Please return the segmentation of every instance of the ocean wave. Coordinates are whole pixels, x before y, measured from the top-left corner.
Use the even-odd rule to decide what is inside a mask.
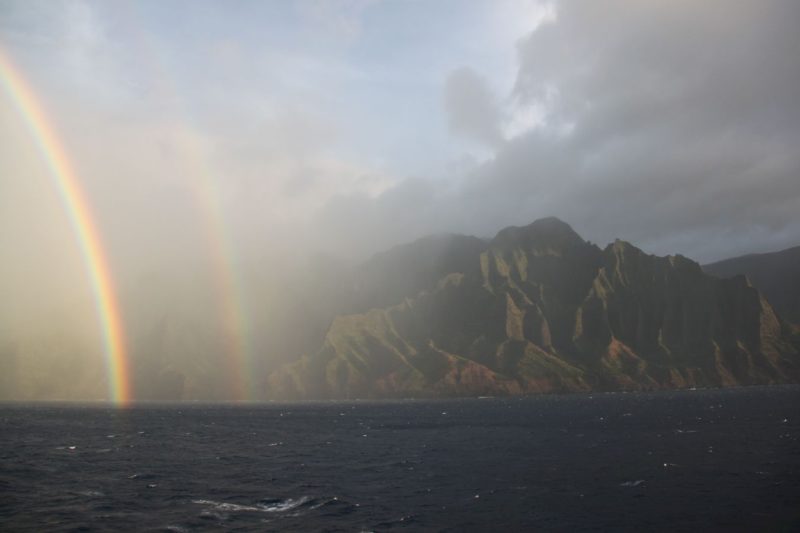
[[[219,502],[212,500],[206,500],[202,499],[200,500],[193,500],[192,503],[209,506],[210,508],[214,510],[230,512],[253,511],[258,512],[263,510],[262,508],[258,507],[239,504],[224,502]]]
[[[299,507],[310,501],[309,496],[302,496],[296,499],[289,498],[285,499],[267,500],[263,501],[260,505],[261,509],[265,512],[285,512]]]
[[[307,496],[302,496],[298,498],[272,499],[263,500],[255,505],[251,505],[202,499],[192,500],[192,503],[209,506],[210,510],[228,512],[252,512],[275,513],[282,513],[296,509],[311,501],[311,498]]]

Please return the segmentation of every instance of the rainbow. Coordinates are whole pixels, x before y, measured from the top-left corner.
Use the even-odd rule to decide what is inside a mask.
[[[0,84],[16,106],[28,129],[54,181],[77,238],[88,272],[94,294],[95,303],[102,327],[110,398],[116,405],[125,406],[132,400],[131,376],[126,355],[124,334],[120,310],[114,290],[112,278],[99,234],[80,184],[55,129],[49,122],[41,104],[21,73],[0,48]]]
[[[258,400],[258,394],[251,367],[252,351],[249,341],[249,325],[246,301],[240,280],[240,273],[235,260],[237,255],[226,228],[224,210],[219,199],[221,195],[216,184],[218,179],[211,171],[201,139],[191,126],[190,113],[169,69],[165,67],[156,45],[147,33],[142,31],[143,24],[135,24],[141,17],[136,5],[132,4],[124,17],[130,24],[128,28],[138,43],[145,64],[150,70],[151,79],[156,82],[156,93],[161,103],[178,117],[170,129],[183,172],[188,177],[195,206],[199,213],[210,259],[215,293],[219,306],[219,319],[224,351],[228,365],[228,377],[234,401],[243,402]]]
[[[196,134],[182,122],[176,125],[173,136],[183,168],[191,180],[195,203],[202,217],[215,284],[215,290],[220,307],[220,319],[225,351],[228,359],[230,384],[234,402],[245,402],[257,400],[257,393],[252,380],[248,326],[243,293],[234,260],[236,255],[225,230],[223,211],[218,199],[220,195],[215,185],[215,179],[203,157],[203,152]]]

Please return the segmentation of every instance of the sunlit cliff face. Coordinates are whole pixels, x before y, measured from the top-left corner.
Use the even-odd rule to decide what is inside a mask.
[[[581,235],[600,244],[622,237],[655,254],[682,253],[702,261],[787,247],[800,241],[798,169],[799,114],[795,93],[800,81],[795,1],[644,4],[621,1],[606,5],[511,1],[425,4],[363,1],[232,4],[57,2],[4,1],[0,10],[0,190],[0,396],[4,398],[87,398],[166,397],[177,389],[184,398],[245,400],[256,396],[265,371],[314,348],[341,293],[340,274],[376,252],[430,233],[457,232],[489,237],[502,227],[553,214],[570,222]]]

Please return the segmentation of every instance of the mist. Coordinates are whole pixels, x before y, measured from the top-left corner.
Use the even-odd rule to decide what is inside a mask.
[[[362,265],[375,254],[429,235],[456,233],[490,239],[502,228],[553,215],[567,221],[585,238],[603,245],[621,237],[656,255],[682,254],[704,263],[748,253],[778,250],[800,244],[800,108],[795,104],[800,83],[800,5],[795,1],[737,2],[603,3],[504,1],[431,3],[361,1],[244,3],[40,1],[1,0],[0,47],[32,87],[76,173],[104,249],[120,307],[135,399],[228,401],[263,400],[268,373],[319,348],[334,317],[352,310]],[[102,334],[88,268],[64,201],[11,93],[0,93],[0,400],[105,400],[110,396]]]

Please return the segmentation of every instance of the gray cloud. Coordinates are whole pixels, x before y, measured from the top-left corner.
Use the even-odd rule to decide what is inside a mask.
[[[616,237],[627,239],[654,253],[682,253],[704,261],[747,252],[782,248],[800,243],[800,110],[795,97],[800,84],[800,36],[794,25],[800,18],[800,4],[791,1],[642,3],[623,0],[610,3],[563,3],[558,6],[557,20],[540,28],[518,44],[519,73],[510,98],[524,105],[546,105],[545,123],[505,143],[498,142],[500,113],[484,80],[467,68],[452,73],[444,87],[446,112],[452,130],[494,145],[496,155],[466,175],[457,188],[431,185],[436,191],[428,203],[405,206],[416,216],[410,230],[453,228],[488,236],[504,225],[524,223],[540,216],[556,215],[571,223],[585,237],[604,244]]]
[[[623,1],[601,6],[569,3],[561,4],[557,23],[544,26],[519,45],[520,69],[514,93],[521,99],[538,99],[551,86],[559,94],[550,112],[553,120],[575,124],[572,134],[561,141],[565,165],[556,172],[534,172],[540,183],[552,189],[554,180],[559,181],[555,207],[597,239],[620,234],[660,252],[679,251],[702,258],[796,244],[800,237],[800,225],[792,214],[800,205],[800,159],[795,155],[800,139],[800,118],[795,93],[800,84],[800,38],[791,21],[800,17],[797,2],[676,2],[656,4]],[[513,172],[532,167],[531,150],[509,151],[498,156]],[[541,143],[535,136],[517,141],[521,144]],[[681,250],[666,249],[672,243],[681,242]]]
[[[444,90],[444,105],[450,131],[469,139],[483,143],[493,148],[499,146],[504,140],[501,131],[501,126],[503,119],[500,107],[486,79],[469,67],[461,67],[451,72],[446,79]]]

